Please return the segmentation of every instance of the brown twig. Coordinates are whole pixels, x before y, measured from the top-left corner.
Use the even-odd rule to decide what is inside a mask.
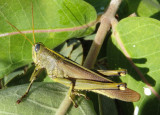
[[[87,68],[93,68],[94,65],[98,55],[103,42],[107,33],[111,26],[111,21],[114,20],[115,20],[115,16],[116,12],[117,11],[119,6],[121,2],[121,0],[111,0],[110,4],[108,8],[104,14],[102,16],[100,20],[100,26],[95,37],[89,52],[84,63],[84,66]]]

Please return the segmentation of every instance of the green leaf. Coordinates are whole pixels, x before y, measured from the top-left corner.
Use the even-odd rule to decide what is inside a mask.
[[[18,70],[16,71],[11,73],[7,76],[4,77],[4,86],[5,86],[13,79],[17,76],[22,75],[20,74],[24,74],[24,70]]]
[[[66,40],[73,37],[78,37],[85,36],[89,34],[94,31],[94,27],[82,28],[78,30],[74,30],[79,27],[83,27],[84,25],[88,25],[96,20],[96,13],[94,8],[90,5],[82,0],[46,0],[48,1],[43,0],[39,1],[33,0],[33,7],[34,23],[36,42],[40,42],[44,43],[47,47],[52,48],[60,44]],[[1,53],[0,60],[0,78],[18,68],[32,62],[32,51],[31,46],[27,40],[17,32],[14,28],[9,25],[6,21],[7,20],[21,31],[27,33],[25,34],[32,42],[32,9],[31,0],[25,0],[17,1],[19,0],[6,1],[0,0],[0,26],[1,24],[0,31],[0,55]],[[56,32],[58,28],[58,32]],[[51,31],[53,32],[46,32]]]
[[[135,1],[131,0],[125,0],[127,4],[127,7],[124,8],[126,12],[126,8],[128,8],[128,15],[133,14],[131,13],[135,13],[139,16],[148,17],[153,17],[157,19],[160,19],[159,16],[160,18],[160,12],[159,14],[160,10],[160,5],[158,0],[133,0]]]
[[[69,89],[60,84],[56,83],[34,83],[33,87],[31,89],[29,94],[20,104],[16,104],[16,100],[22,96],[20,95],[23,95],[28,86],[28,84],[24,85],[21,85],[5,89],[0,91],[0,114],[7,115],[11,114],[16,115],[32,115],[30,114],[39,115],[51,115],[55,114],[64,98],[68,90]],[[85,113],[85,114],[90,115],[95,115],[95,113],[91,103],[89,100],[85,100],[82,98],[78,98],[78,100],[76,100],[79,105],[78,109],[73,106],[72,105],[67,113],[67,114],[72,115],[81,115]]]
[[[82,45],[78,39],[72,39],[70,40],[69,40],[66,42],[62,44],[56,48],[54,50],[58,52],[64,56],[70,59],[75,62],[80,63],[78,64],[82,65],[83,59],[83,50]]]
[[[83,59],[83,51],[82,44],[79,42],[81,41],[75,40],[72,41],[68,43],[74,44],[74,47],[70,56],[70,59],[76,62],[81,65],[82,65]]]
[[[155,15],[160,12],[160,5],[158,1],[156,0],[142,0],[139,4],[137,11],[138,15],[141,16],[150,17]]]
[[[159,30],[160,26],[160,21],[153,19],[149,18],[131,17],[133,18],[128,18],[121,20],[118,24],[116,28],[116,32],[120,40],[116,39],[113,35],[112,37],[109,41],[107,49],[108,62],[110,69],[114,69],[123,68],[128,70],[128,75],[125,77],[121,77],[122,81],[127,83],[128,88],[130,88],[140,93],[141,94],[141,98],[138,102],[130,103],[122,103],[125,104],[120,106],[124,113],[127,114],[133,114],[133,112],[138,112],[138,114],[143,114],[147,115],[154,114],[160,114],[159,101],[160,103],[160,76],[159,78],[160,72],[160,60],[159,62],[160,56],[160,46],[159,48],[160,40],[160,34]],[[127,59],[124,54],[124,53],[129,55],[132,60],[133,61]],[[133,66],[134,64],[136,67],[140,72],[139,74]],[[150,84],[151,87],[150,87],[146,84]],[[122,47],[124,47],[123,51]],[[133,62],[132,64],[130,63]]]

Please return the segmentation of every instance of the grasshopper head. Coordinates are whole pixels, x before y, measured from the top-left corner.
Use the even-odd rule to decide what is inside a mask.
[[[33,45],[32,50],[32,58],[35,64],[38,64],[39,62],[39,55],[44,47],[44,45],[43,44],[39,42],[40,43],[35,43],[37,44]]]

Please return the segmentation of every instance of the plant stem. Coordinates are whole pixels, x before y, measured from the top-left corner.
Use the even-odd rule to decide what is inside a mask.
[[[65,115],[65,114],[72,103],[68,95],[68,93],[67,93],[64,99],[56,112],[56,114],[54,115]]]
[[[95,37],[89,52],[83,65],[85,67],[91,69],[89,68],[93,68],[94,65],[98,55],[103,42],[107,33],[111,26],[111,22],[113,18],[115,21],[115,17],[114,17],[119,6],[121,2],[121,0],[111,0],[110,4],[108,8],[102,16],[101,15],[100,22],[100,26]],[[56,114],[57,115],[64,115],[67,111],[71,104],[71,100],[69,99],[68,95],[66,95],[64,100],[62,102]]]
[[[84,63],[84,67],[91,68],[93,68],[94,65],[98,55],[101,47],[105,38],[106,35],[111,26],[111,21],[116,18],[114,17],[119,6],[121,2],[121,0],[111,0],[110,4],[108,8],[104,14],[102,16],[100,20],[100,27],[99,27],[96,35],[93,41],[92,45],[88,54]]]

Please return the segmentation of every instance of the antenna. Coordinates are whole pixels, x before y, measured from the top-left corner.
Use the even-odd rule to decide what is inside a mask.
[[[33,35],[34,45],[36,41],[35,40],[34,27],[34,23],[33,10],[33,1],[32,4],[32,25]]]
[[[6,22],[18,31],[25,39],[29,41],[32,46],[33,46],[33,44],[30,39],[29,39],[24,35],[26,34],[24,34],[17,28],[8,21],[6,19]]]

